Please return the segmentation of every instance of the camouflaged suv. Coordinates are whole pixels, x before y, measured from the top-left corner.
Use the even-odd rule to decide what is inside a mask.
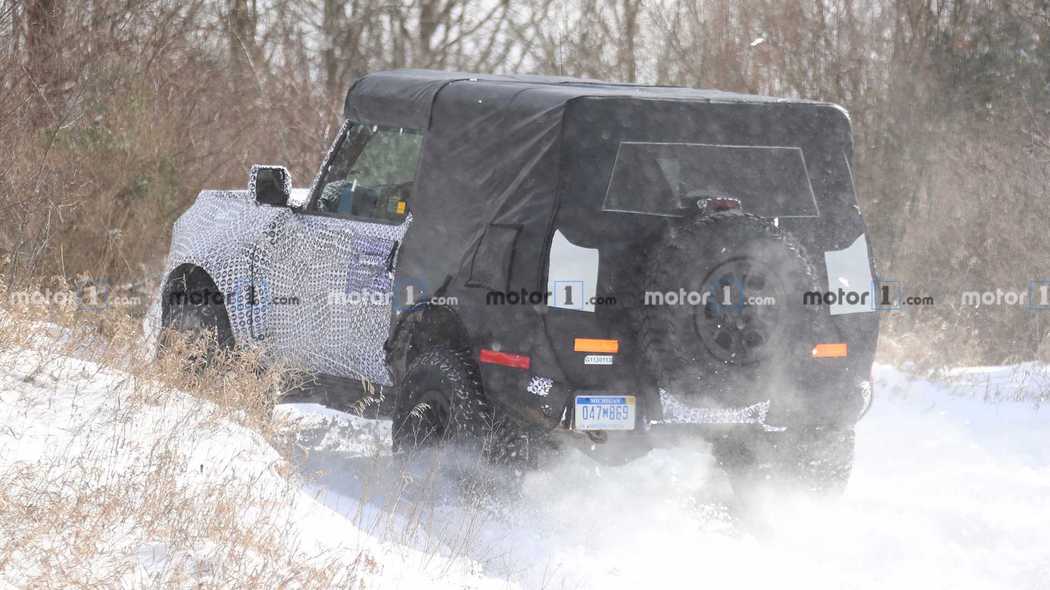
[[[278,166],[254,166],[247,191],[205,191],[176,223],[157,317],[168,329],[214,331],[220,346],[259,346],[271,357],[298,365],[316,378],[290,395],[342,408],[366,406],[394,420],[394,446],[410,448],[453,437],[485,438],[493,454],[522,457],[543,445],[575,444],[605,460],[627,460],[658,444],[706,437],[730,472],[749,478],[771,470],[841,487],[850,474],[854,424],[870,398],[869,377],[879,325],[872,294],[873,267],[851,178],[852,138],[848,114],[837,105],[694,89],[615,84],[568,78],[482,75],[408,70],[369,74],[356,82],[347,95],[342,128],[309,189],[293,189],[287,171]]]

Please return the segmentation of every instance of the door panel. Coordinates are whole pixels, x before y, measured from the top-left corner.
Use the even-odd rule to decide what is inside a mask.
[[[317,299],[324,288],[311,263],[314,257],[310,227],[301,216],[285,209],[264,229],[256,245],[253,257],[252,334],[256,342],[262,345],[270,359],[283,361],[307,370],[317,370],[319,366],[318,358],[322,355],[319,342],[316,336],[324,321]]]
[[[393,288],[393,264],[397,248],[410,224],[409,207],[423,133],[417,130],[352,124],[345,127],[333,147],[304,210],[283,209],[264,230],[252,249],[252,284],[255,297],[251,309],[252,336],[274,360],[282,360],[307,371],[339,377],[358,378],[385,385],[389,384],[383,349],[391,319]]]
[[[318,302],[322,324],[318,326],[317,370],[339,377],[362,378],[377,384],[389,384],[383,349],[391,319],[396,248],[403,240],[411,221],[410,207],[423,136],[420,130],[353,123],[344,129],[322,171],[311,201],[303,215],[311,240],[310,264],[318,281],[309,285],[311,290],[319,284],[324,292],[310,294],[310,299]]]
[[[391,317],[394,275],[391,263],[397,245],[402,241],[410,223],[410,219],[399,225],[394,225],[319,216],[306,216],[314,239],[311,265],[325,292],[311,296],[322,305],[323,325],[317,327],[324,336],[319,340],[320,360],[319,371],[340,377],[363,378],[374,383],[389,384],[385,363],[383,345],[388,335]]]

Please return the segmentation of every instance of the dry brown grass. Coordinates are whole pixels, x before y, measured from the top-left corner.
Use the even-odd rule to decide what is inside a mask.
[[[229,353],[207,367],[188,367],[183,358],[204,344],[176,338],[167,352],[154,359],[142,349],[139,322],[120,310],[84,315],[71,306],[0,308],[0,357],[5,378],[5,403],[15,404],[31,422],[19,433],[6,424],[14,441],[43,426],[31,419],[45,405],[70,403],[68,397],[54,392],[73,386],[85,388],[83,400],[104,400],[104,406],[76,408],[75,398],[66,422],[52,426],[68,433],[68,448],[45,450],[36,461],[15,461],[0,471],[0,573],[0,584],[37,588],[138,586],[181,587],[349,587],[376,565],[369,555],[311,555],[298,545],[290,511],[301,484],[290,463],[275,452],[260,474],[247,479],[235,469],[219,470],[190,452],[200,441],[220,435],[237,423],[280,447],[270,417],[278,382],[289,377],[279,367],[262,368],[255,352]],[[158,429],[136,436],[134,425],[150,420]],[[102,394],[90,391],[96,382],[104,385]]]
[[[272,418],[277,391],[301,376],[287,367],[262,365],[258,351],[244,350],[225,353],[206,366],[187,365],[186,357],[199,357],[206,343],[175,336],[155,358],[143,344],[142,323],[119,306],[86,312],[75,304],[12,306],[1,284],[0,335],[0,395],[25,418],[25,423],[0,424],[0,450],[13,439],[37,436],[46,417],[62,415],[65,446],[48,450],[32,460],[0,461],[0,573],[0,584],[37,588],[60,587],[368,587],[370,577],[386,568],[407,567],[411,575],[440,578],[457,566],[457,560],[485,553],[480,538],[493,502],[507,490],[508,473],[486,466],[476,453],[441,452],[409,459],[390,456],[385,439],[361,456],[337,457],[316,471],[306,456],[317,444],[302,443],[304,432]],[[302,485],[333,474],[357,481],[356,506],[341,509],[347,525],[374,538],[418,550],[410,564],[394,563],[364,545],[345,551],[319,553],[298,538]],[[215,452],[213,439],[232,429],[259,440],[250,448],[261,449],[268,463],[257,470]],[[314,424],[314,434],[338,442],[361,437],[354,424]],[[193,453],[203,443],[207,452]]]
[[[321,90],[299,78],[307,73],[289,61],[266,71],[237,72],[222,58],[224,38],[206,2],[149,0],[132,4],[106,3],[81,6],[69,2],[53,33],[58,46],[50,48],[47,67],[32,63],[8,27],[0,27],[0,132],[5,150],[0,166],[0,272],[12,286],[55,275],[70,281],[82,274],[119,282],[153,276],[166,253],[173,222],[202,189],[246,187],[249,165],[259,162],[288,164],[301,184],[312,178],[338,120],[337,105],[320,97]],[[0,23],[7,25],[14,14],[25,10],[16,3],[0,3]],[[14,42],[22,51],[7,52]]]

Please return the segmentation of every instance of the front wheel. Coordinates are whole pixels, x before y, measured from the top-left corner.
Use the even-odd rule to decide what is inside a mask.
[[[196,298],[185,296],[182,303],[172,305],[167,315],[166,324],[160,340],[162,348],[172,348],[177,340],[182,339],[181,346],[190,346],[186,360],[190,366],[199,369],[211,364],[217,357],[233,348],[234,340],[230,323],[225,308],[222,304],[202,297]]]

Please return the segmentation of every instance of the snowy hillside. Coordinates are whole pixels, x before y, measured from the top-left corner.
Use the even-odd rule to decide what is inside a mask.
[[[378,539],[328,509],[294,478],[286,461],[260,435],[223,419],[213,405],[180,393],[142,387],[128,375],[79,360],[24,352],[0,354],[0,515],[12,515],[0,522],[0,587],[29,588],[60,581],[78,586],[139,587],[158,585],[244,587],[307,586],[369,587],[484,587],[469,560],[447,560]]]
[[[1045,588],[1050,571],[1050,408],[1036,405],[1050,383],[1039,366],[958,370],[948,383],[915,380],[889,366],[878,366],[877,403],[859,427],[856,468],[846,496],[838,501],[777,498],[756,513],[736,508],[724,477],[704,447],[659,450],[622,468],[602,467],[572,451],[547,469],[522,475],[468,464],[451,452],[407,463],[389,453],[389,423],[367,421],[312,405],[280,406],[275,417],[292,442],[285,458],[260,435],[216,416],[209,404],[176,392],[141,397],[127,375],[63,356],[43,364],[37,352],[17,352],[0,356],[0,501],[25,517],[0,524],[0,585],[22,586],[33,577],[99,582],[117,577],[125,584],[168,582],[180,586],[234,579],[244,583],[305,585],[309,581],[373,588],[457,587],[594,588],[731,586],[735,588]],[[60,507],[58,513],[39,514],[38,506]]]

